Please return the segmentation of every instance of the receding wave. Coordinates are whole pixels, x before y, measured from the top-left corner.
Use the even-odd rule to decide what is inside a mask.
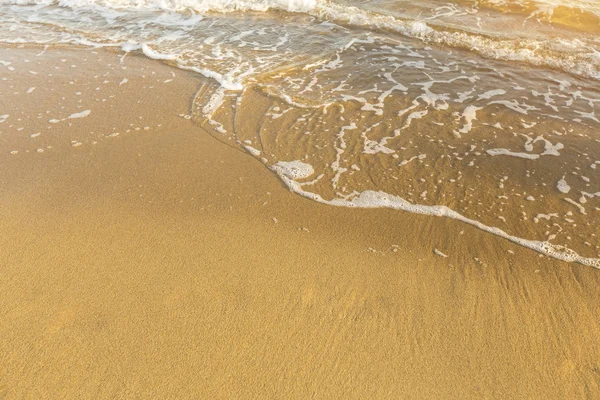
[[[503,0],[482,2],[425,0],[421,2],[285,0],[220,1],[216,0],[112,1],[73,0],[38,2],[0,0],[0,41],[7,43],[69,44],[115,48],[125,53],[136,52],[209,77],[194,99],[192,119],[214,137],[248,152],[272,170],[292,191],[325,204],[348,207],[382,207],[453,218],[552,257],[599,267],[600,242],[597,231],[600,209],[600,55],[597,36],[562,28],[543,16],[560,14],[560,6],[539,15],[540,0],[515,11]]]

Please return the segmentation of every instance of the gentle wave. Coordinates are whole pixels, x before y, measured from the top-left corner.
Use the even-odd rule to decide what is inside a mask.
[[[341,6],[334,3],[319,3],[319,6],[314,8],[311,13],[319,18],[366,27],[391,30],[406,36],[423,40],[424,42],[445,45],[467,49],[486,57],[501,60],[526,62],[538,66],[558,68],[570,73],[600,80],[600,52],[588,46],[577,39],[571,40],[561,40],[557,42],[539,39],[526,39],[510,38],[506,39],[461,31],[454,32],[442,30],[420,21],[411,21],[401,20],[392,16],[365,11],[355,7]]]
[[[600,46],[600,42],[591,43],[580,38],[572,39],[566,37],[544,38],[516,37],[507,33],[500,35],[483,34],[464,29],[459,30],[447,28],[433,20],[412,20],[363,9],[356,6],[321,0],[134,0],[44,0],[32,2],[28,0],[1,0],[0,4],[26,4],[55,5],[72,8],[104,7],[114,9],[132,9],[184,11],[185,10],[200,13],[216,12],[221,13],[248,11],[264,12],[270,10],[278,10],[297,13],[305,13],[322,20],[374,30],[383,30],[390,31],[428,43],[466,49],[485,57],[499,60],[525,62],[536,66],[560,69],[566,72],[589,78],[600,79],[600,51],[595,48]],[[499,6],[505,3],[491,2]],[[551,4],[554,8],[559,5]]]
[[[266,11],[270,9],[278,9],[293,12],[309,12],[316,7],[317,0],[57,0],[1,0],[0,4],[15,5],[57,5],[63,7],[69,7],[73,8],[95,6],[107,7],[117,9],[130,8],[170,10],[174,11],[191,10],[202,13],[211,11],[218,12],[247,11]]]
[[[496,9],[506,12],[520,13],[525,15],[529,18],[537,18],[551,22],[574,26],[580,26],[597,24],[600,17],[600,3],[595,0],[571,0],[567,1],[561,0],[513,0],[509,1],[505,0],[481,0],[479,4],[484,7]]]

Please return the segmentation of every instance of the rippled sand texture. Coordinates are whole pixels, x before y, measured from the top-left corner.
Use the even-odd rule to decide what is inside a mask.
[[[323,205],[289,192],[279,179],[237,146],[225,146],[191,121],[194,93],[209,81],[189,73],[131,54],[35,47],[0,50],[0,105],[3,117],[0,126],[0,294],[0,396],[4,399],[160,398],[357,398],[474,398],[595,398],[600,389],[598,333],[600,329],[599,273],[593,268],[553,260],[457,221],[382,209],[361,210]],[[256,113],[245,126],[251,134],[264,123],[276,123],[284,119]],[[275,111],[272,98],[249,92],[254,108]],[[323,119],[341,115],[334,107]]]

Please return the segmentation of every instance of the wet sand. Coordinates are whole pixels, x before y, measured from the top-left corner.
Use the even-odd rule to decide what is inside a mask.
[[[0,399],[107,398],[553,398],[597,398],[600,391],[600,319],[599,270],[553,260],[455,221],[388,210],[355,210],[322,205],[290,193],[276,177],[252,157],[211,137],[188,119],[195,90],[204,83],[201,77],[140,57],[103,51],[25,48],[0,49],[0,59],[12,64],[0,68],[0,115],[9,115],[0,126],[0,319]],[[88,116],[68,118],[89,109]]]

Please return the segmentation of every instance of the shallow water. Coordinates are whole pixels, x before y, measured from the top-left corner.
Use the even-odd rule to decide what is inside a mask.
[[[275,172],[293,191],[324,203],[350,207],[386,207],[455,218],[554,257],[600,267],[598,229],[600,218],[600,120],[596,113],[600,103],[600,5],[591,1],[507,1],[289,1],[89,1],[0,2],[0,41],[10,44],[76,45],[113,47],[124,52],[136,51],[202,74],[211,80],[196,94],[192,118],[217,138],[243,148]]]

